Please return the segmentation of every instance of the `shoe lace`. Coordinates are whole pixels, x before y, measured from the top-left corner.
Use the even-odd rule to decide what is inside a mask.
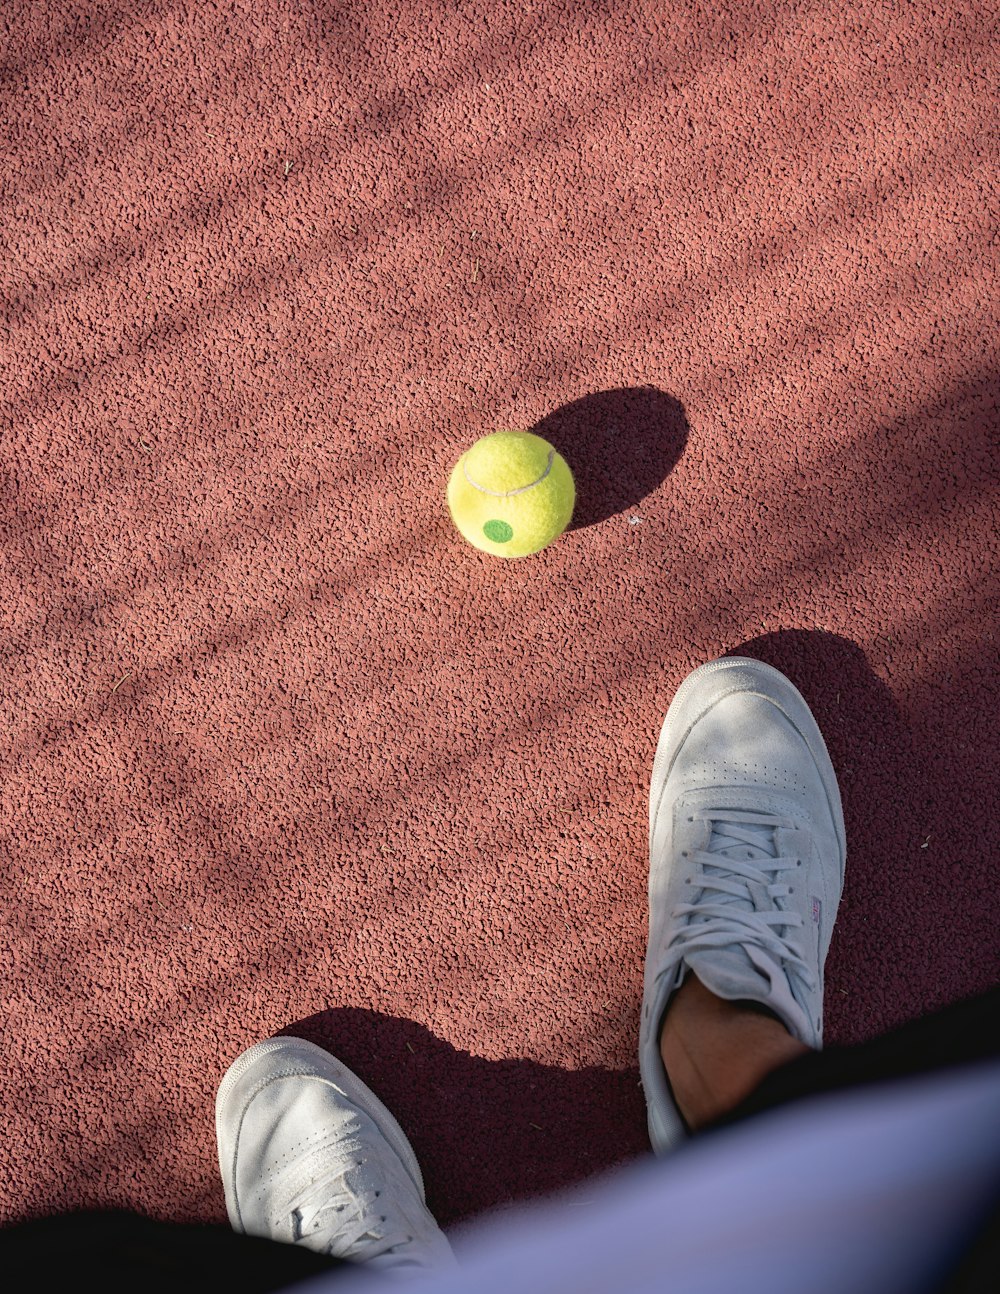
[[[816,987],[816,978],[792,932],[804,924],[802,916],[779,903],[793,892],[781,874],[799,867],[799,859],[777,854],[775,828],[795,826],[781,816],[726,810],[702,815],[712,826],[707,848],[688,852],[687,857],[697,870],[686,882],[701,891],[698,900],[679,904],[674,914],[691,918],[677,929],[668,948],[661,974],[669,974],[694,951],[738,945],[760,948],[788,972],[797,973],[810,991]],[[733,857],[742,851],[747,857]]]
[[[319,1175],[290,1201],[288,1207],[294,1223],[293,1240],[308,1240],[310,1247],[352,1262],[384,1266],[421,1265],[415,1261],[401,1256],[397,1251],[414,1239],[397,1218],[390,1217],[391,1210],[381,1211],[380,1197],[383,1192],[360,1180],[357,1170],[364,1166],[364,1159],[356,1158],[332,1175]]]

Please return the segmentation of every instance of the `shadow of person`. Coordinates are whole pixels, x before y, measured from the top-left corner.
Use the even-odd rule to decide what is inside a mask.
[[[636,1068],[617,1072],[595,1067],[569,1071],[523,1059],[491,1061],[457,1049],[420,1024],[360,1007],[332,1008],[292,1024],[282,1033],[317,1043],[352,1069],[392,1111],[411,1141],[425,1178],[429,1208],[443,1227],[568,1187],[648,1153],[644,1103]]]
[[[679,460],[687,441],[688,424],[680,401],[654,387],[634,387],[597,392],[560,407],[529,429],[550,442],[565,458],[573,473],[576,486],[576,506],[568,531],[591,526],[636,505],[660,485]]]
[[[801,690],[819,725],[836,772],[844,808],[847,845],[845,885],[826,968],[825,1043],[858,1043],[924,1013],[929,1007],[926,956],[920,945],[922,895],[935,862],[926,848],[926,822],[918,809],[929,797],[925,764],[890,689],[875,673],[862,649],[843,636],[823,631],[797,629],[763,634],[725,653],[753,657],[779,669]],[[956,986],[954,998],[962,997],[968,986]]]
[[[444,1227],[535,1197],[549,1195],[648,1153],[644,1101],[636,1068],[613,1072],[595,1067],[570,1072],[523,1059],[492,1061],[460,1051],[416,1022],[354,1007],[329,1009],[289,1026],[284,1032],[317,1043],[347,1064],[386,1102],[410,1137],[425,1174],[429,1205]],[[914,941],[914,921],[933,862],[924,848],[924,823],[912,809],[929,795],[923,762],[889,687],[876,675],[862,649],[841,635],[795,628],[753,638],[730,648],[724,654],[754,657],[778,668],[799,688],[817,719],[836,771],[844,805],[848,856],[845,887],[827,964],[825,1006],[825,1042],[849,1044],[873,1037],[927,1010],[926,954]]]

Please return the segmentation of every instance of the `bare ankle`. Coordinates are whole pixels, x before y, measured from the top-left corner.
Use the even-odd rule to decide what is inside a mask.
[[[733,1002],[715,996],[692,972],[670,1002],[660,1036],[660,1052],[677,1106],[687,1125],[694,1131],[727,1113],[754,1090],[769,1072],[811,1050],[792,1036],[781,1020],[755,1002]]]

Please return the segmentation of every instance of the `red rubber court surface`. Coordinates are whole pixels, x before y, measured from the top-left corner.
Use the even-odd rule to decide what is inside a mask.
[[[327,1045],[380,1092],[412,1139],[443,1225],[570,1183],[647,1151],[636,1051],[646,913],[648,779],[662,715],[689,670],[726,651],[757,656],[783,669],[806,695],[827,738],[847,806],[848,880],[827,972],[827,1041],[856,1041],[998,981],[1000,880],[991,830],[998,819],[997,34],[989,3],[468,3],[13,3],[0,19],[3,71],[0,649],[4,1017],[0,1221],[104,1203],[180,1219],[224,1219],[212,1114],[218,1080],[242,1048],[286,1030]],[[477,553],[457,536],[443,502],[450,467],[476,437],[503,427],[533,428],[560,448],[577,476],[574,526],[542,555],[509,563]]]

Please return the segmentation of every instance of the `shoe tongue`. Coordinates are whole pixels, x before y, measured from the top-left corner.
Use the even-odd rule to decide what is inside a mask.
[[[775,830],[773,823],[762,823],[743,821],[730,823],[723,817],[712,819],[711,833],[704,852],[717,854],[721,857],[750,861],[776,857]]]
[[[749,1000],[761,1003],[776,1013],[793,1036],[807,1042],[811,1036],[808,1018],[792,995],[787,975],[768,953],[754,945],[745,945],[735,942],[723,947],[693,950],[685,956],[685,964],[711,992],[726,1000]],[[748,862],[776,856],[772,830],[755,827],[753,833],[761,843],[740,842],[723,847],[720,842],[728,835],[721,821],[714,825],[705,851],[719,856],[721,872],[727,872],[723,859]],[[759,888],[754,882],[748,882],[748,898],[713,893],[713,903],[724,903],[739,911],[752,912],[756,908],[749,894]],[[767,907],[766,888],[760,887],[764,891],[757,896],[761,907]],[[696,925],[710,918],[695,918],[692,924]],[[705,870],[711,875],[713,868],[706,861]]]

